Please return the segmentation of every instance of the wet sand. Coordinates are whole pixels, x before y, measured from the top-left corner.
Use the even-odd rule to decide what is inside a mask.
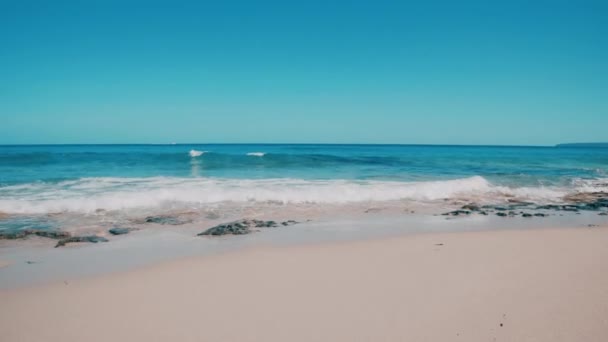
[[[0,291],[0,329],[3,341],[168,341],[460,341],[606,341],[608,337],[608,226],[590,228],[550,229],[411,234],[406,236],[358,241],[329,242],[310,245],[261,247],[161,263],[132,271],[80,278],[43,285]]]

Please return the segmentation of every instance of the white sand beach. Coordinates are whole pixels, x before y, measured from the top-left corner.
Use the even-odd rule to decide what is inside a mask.
[[[607,341],[608,334],[608,227],[413,234],[401,237],[297,246],[259,247],[212,256],[181,259],[132,271],[0,291],[0,328],[3,341],[342,341]]]

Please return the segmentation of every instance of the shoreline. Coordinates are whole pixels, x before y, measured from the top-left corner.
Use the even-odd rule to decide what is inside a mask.
[[[36,285],[139,269],[162,262],[192,257],[204,257],[264,246],[283,246],[316,245],[325,243],[373,240],[417,234],[497,230],[535,230],[549,227],[562,229],[595,227],[608,224],[604,216],[599,216],[592,212],[564,215],[554,215],[537,218],[506,217],[475,215],[455,216],[415,214],[392,215],[383,211],[360,215],[349,219],[339,216],[316,221],[299,222],[294,225],[252,228],[253,232],[245,235],[199,236],[206,229],[197,224],[170,226],[158,225],[152,228],[132,231],[128,234],[115,236],[108,233],[95,234],[104,240],[98,243],[76,243],[55,249],[58,240],[36,235],[29,236],[24,239],[0,241],[0,259],[10,264],[0,272],[0,290]],[[270,220],[276,217],[265,217]]]
[[[608,225],[590,228],[468,231],[464,232],[435,232],[349,241],[338,241],[298,245],[261,245],[209,256],[197,256],[162,262],[133,270],[9,290],[0,290],[0,328],[9,340],[38,341],[103,341],[107,340],[158,341],[167,339],[233,341],[423,340],[510,341],[604,341],[608,335],[608,247]],[[57,326],[70,326],[68,331]]]

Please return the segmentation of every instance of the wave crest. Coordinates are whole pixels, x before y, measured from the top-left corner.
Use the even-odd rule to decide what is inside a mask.
[[[139,208],[171,208],[203,206],[223,202],[261,202],[341,204],[370,201],[392,201],[396,200],[433,201],[448,199],[465,199],[479,202],[495,203],[502,200],[515,198],[534,202],[557,202],[566,195],[576,191],[599,190],[608,190],[608,184],[583,182],[571,188],[557,187],[521,187],[515,188],[494,185],[481,176],[454,180],[414,182],[333,180],[273,179],[233,179],[158,177],[146,178],[86,178],[56,183],[33,183],[10,186],[0,188],[0,211],[8,213],[37,213],[68,212],[91,213],[99,209],[110,210],[119,210]]]
[[[189,151],[189,155],[192,157],[196,157],[200,156],[208,151],[200,151],[192,149],[192,150]]]

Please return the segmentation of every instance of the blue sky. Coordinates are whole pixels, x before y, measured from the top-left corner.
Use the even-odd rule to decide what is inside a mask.
[[[0,144],[43,143],[114,143],[225,142],[507,144],[553,144],[565,141],[608,141],[608,2],[604,1],[282,1],[115,2],[111,1],[0,1]]]

